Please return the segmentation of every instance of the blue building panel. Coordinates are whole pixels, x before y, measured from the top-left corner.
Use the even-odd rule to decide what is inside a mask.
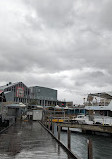
[[[49,88],[37,86],[33,86],[35,87],[30,87],[30,91],[32,98],[36,99],[45,100],[53,101],[57,101],[57,90]]]

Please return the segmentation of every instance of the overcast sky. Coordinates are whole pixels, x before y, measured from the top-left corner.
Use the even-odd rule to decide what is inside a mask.
[[[58,99],[65,100],[72,100],[76,103],[82,103],[85,96],[89,93],[107,91],[112,90],[112,0],[0,0],[0,85],[6,84],[8,82],[14,82],[21,81],[28,86],[37,85],[53,88],[58,90]]]

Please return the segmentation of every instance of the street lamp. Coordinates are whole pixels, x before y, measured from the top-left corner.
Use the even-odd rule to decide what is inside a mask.
[[[84,100],[84,107],[85,105],[85,98],[83,98]]]

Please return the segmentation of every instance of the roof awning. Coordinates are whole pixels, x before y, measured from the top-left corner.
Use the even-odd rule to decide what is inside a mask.
[[[12,108],[25,108],[26,106],[26,105],[22,103],[17,103],[19,104],[15,103],[16,104],[10,104],[5,106]]]

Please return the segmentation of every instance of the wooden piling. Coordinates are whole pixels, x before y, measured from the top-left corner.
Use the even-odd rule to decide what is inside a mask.
[[[52,130],[52,118],[51,120],[51,132]]]
[[[54,123],[54,135],[57,139],[58,135],[57,128],[57,123]]]
[[[47,119],[45,122],[45,126],[47,127]]]
[[[49,126],[48,127],[50,131],[50,124],[51,126],[50,120],[49,118]]]
[[[52,122],[52,132],[54,135],[54,122]]]
[[[89,138],[89,140],[87,140],[88,146],[88,159],[93,159],[92,144],[92,142]]]
[[[60,142],[60,126],[58,126],[58,139]]]
[[[69,130],[69,126],[68,128],[68,132],[67,130],[68,138],[68,149],[71,150],[71,131]]]

